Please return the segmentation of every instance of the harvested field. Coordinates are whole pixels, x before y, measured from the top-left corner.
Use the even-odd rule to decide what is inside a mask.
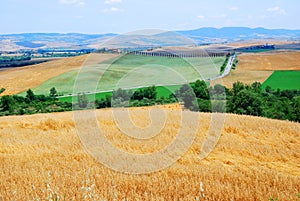
[[[300,52],[274,52],[255,54],[243,54],[239,56],[240,62],[238,67],[243,69],[246,70],[260,70],[265,71],[286,70],[300,70],[300,65],[299,60],[300,56]]]
[[[229,75],[223,78],[221,79],[223,80],[215,80],[211,82],[211,85],[214,85],[218,83],[223,85],[227,87],[228,88],[232,88],[233,84],[234,83],[238,81],[242,82],[246,84],[251,84],[254,82],[258,82],[262,83],[268,79],[268,77],[272,75],[273,71],[269,71],[249,70],[244,70],[242,66],[240,65],[239,64],[236,70],[232,70]]]
[[[271,45],[278,45],[289,44],[292,42],[290,41],[281,41],[269,39],[270,40],[250,40],[242,42],[236,42],[228,43],[228,47],[229,46],[237,48],[253,46],[264,45],[268,43],[269,45],[273,44]]]
[[[203,160],[199,160],[200,148],[209,127],[211,114],[201,113],[199,122],[200,127],[192,146],[180,160],[170,167],[158,172],[139,175],[133,175],[116,172],[95,161],[85,150],[76,133],[73,112],[68,113],[42,114],[27,116],[0,117],[0,180],[0,199],[5,200],[50,200],[58,194],[62,200],[183,200],[235,200],[248,201],[267,200],[271,197],[283,200],[297,200],[297,195],[300,191],[300,156],[299,152],[300,140],[300,124],[286,121],[273,120],[256,117],[233,115],[227,115],[221,137],[217,146],[209,156]],[[161,106],[167,114],[168,120],[161,133],[148,141],[135,140],[121,133],[114,121],[111,109],[99,110],[95,113],[107,139],[114,145],[127,152],[144,153],[151,153],[157,151],[168,144],[174,137],[180,126],[180,119],[176,112],[182,110],[177,104]],[[149,107],[129,109],[131,117],[138,127],[146,127],[150,121],[148,117]],[[188,112],[192,118],[196,113]],[[83,120],[87,116],[83,115]]]
[[[0,71],[0,79],[1,87],[5,88],[6,90],[2,95],[12,94],[16,94],[38,86],[48,80],[52,78],[60,75],[67,72],[80,68],[85,61],[88,55],[77,56],[79,57],[66,58],[62,59],[25,67],[9,69],[4,71]],[[103,54],[101,57],[102,61],[115,57],[116,55],[107,54]],[[94,59],[88,59],[91,61]],[[96,60],[99,61],[99,58]]]
[[[278,70],[300,70],[300,64],[298,60],[300,57],[300,52],[296,51],[286,52],[279,52],[273,51],[275,52],[261,53],[247,53],[239,55],[239,63],[236,70],[232,70],[229,75],[222,79],[223,84],[227,87],[231,88],[233,83],[237,81],[241,81],[242,82],[248,84],[255,82],[255,81],[263,83],[265,81],[272,75],[273,71]],[[222,82],[220,80],[216,80],[212,82],[212,85]]]

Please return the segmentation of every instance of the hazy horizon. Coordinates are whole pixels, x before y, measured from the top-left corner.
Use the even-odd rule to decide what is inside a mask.
[[[299,1],[291,0],[240,1],[231,0],[227,1],[218,0],[208,1],[191,0],[185,1],[157,0],[149,1],[127,0],[45,0],[41,1],[33,0],[26,1],[18,0],[4,0],[0,3],[2,10],[0,17],[3,19],[0,34],[39,33],[73,33],[96,34],[114,33],[120,34],[136,30],[147,29],[161,29],[170,31],[183,30],[191,30],[206,27],[212,27],[216,28],[227,27],[246,27],[253,28],[262,27],[268,29],[287,29],[296,30],[300,29],[299,23],[297,21],[300,17],[298,10],[300,3]]]
[[[32,34],[76,34],[95,35],[103,35],[108,34],[106,35],[112,34],[116,34],[116,35],[120,34],[120,35],[125,34],[127,33],[115,33],[111,32],[93,33],[75,32],[29,32],[11,33],[1,33],[0,31],[0,35],[13,35]],[[258,29],[260,28],[268,30],[285,30],[296,31],[300,31],[300,27],[299,29],[278,28],[274,28],[256,27],[241,27],[233,26],[230,26],[226,27],[219,27],[221,28],[215,27],[200,27],[192,29],[173,30],[161,30],[166,32],[171,31],[175,31],[173,32],[180,31],[190,31],[200,29],[211,28],[215,29],[232,28],[243,28]],[[129,32],[132,32],[139,31],[141,30],[133,30]],[[146,28],[145,30],[147,30]],[[151,30],[150,28],[149,30]]]

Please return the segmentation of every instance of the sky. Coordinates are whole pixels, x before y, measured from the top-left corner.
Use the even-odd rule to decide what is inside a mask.
[[[92,34],[115,33],[122,34],[133,31],[145,29],[180,30],[189,30],[204,27],[214,27],[218,28],[232,26],[239,26],[255,28],[260,27],[275,29],[281,28],[290,29],[300,29],[300,1],[298,0],[0,0],[0,17],[1,21],[0,34],[23,33],[87,33]]]

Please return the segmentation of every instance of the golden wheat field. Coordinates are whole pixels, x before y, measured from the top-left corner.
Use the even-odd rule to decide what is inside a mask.
[[[77,127],[90,121],[86,111],[81,111],[74,122],[74,112],[43,114],[39,114],[28,116],[12,116],[0,118],[0,200],[56,200],[57,196],[61,200],[197,200],[240,200],[246,201],[267,200],[271,197],[286,201],[297,200],[297,195],[300,191],[300,124],[292,122],[266,119],[265,118],[227,114],[219,142],[209,156],[203,160],[199,160],[200,148],[207,134],[210,124],[211,114],[200,113],[200,118],[197,125],[189,125],[191,130],[193,126],[199,126],[194,142],[187,152],[175,164],[158,172],[134,175],[117,172],[96,161],[93,157],[88,154],[76,132]],[[94,115],[107,140],[116,147],[125,151],[143,154],[155,152],[168,145],[181,127],[180,119],[181,109],[179,105],[156,106],[165,111],[166,119],[164,127],[158,135],[148,140],[137,140],[123,134],[116,124],[112,109],[97,110]],[[151,122],[148,113],[153,107],[130,108],[130,117],[137,127],[144,128]],[[182,111],[194,120],[198,113]],[[123,159],[115,158],[115,161]]]
[[[300,57],[300,52],[296,51],[286,52],[281,52],[273,51],[275,52],[259,53],[244,53],[238,56],[239,63],[236,69],[231,71],[229,75],[223,78],[222,79],[223,84],[227,87],[231,88],[233,83],[237,81],[240,81],[247,84],[250,84],[256,81],[263,83],[276,70],[300,70],[300,66],[298,60]],[[216,80],[212,82],[212,85],[220,82],[220,80]]]
[[[70,58],[65,58],[35,65],[27,66],[26,67],[14,68],[3,71],[0,71],[0,80],[1,86],[7,90],[1,95],[11,95],[19,93],[38,86],[44,82],[52,78],[67,72],[80,68],[86,60],[87,56],[89,58],[88,62],[101,62],[115,57],[118,55],[108,54],[95,54],[92,56],[88,55],[84,55]],[[96,57],[95,59],[91,57]]]
[[[245,54],[243,54],[239,56],[240,62],[239,64],[243,69],[248,70],[261,70],[265,71],[284,70],[300,70],[300,65],[298,60],[300,57],[300,52],[298,51],[292,51],[280,52],[274,51],[276,52],[272,52],[258,53],[260,54],[255,53],[249,54],[251,53]]]
[[[258,46],[267,44],[280,45],[285,44],[289,44],[292,42],[288,40],[269,39],[263,39],[265,40],[257,39],[252,39],[254,40],[241,41],[231,42],[227,44],[225,44],[231,47],[241,48],[241,47]]]

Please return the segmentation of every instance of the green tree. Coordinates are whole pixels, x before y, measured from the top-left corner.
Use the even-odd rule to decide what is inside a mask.
[[[245,85],[241,82],[238,81],[234,83],[233,86],[232,91],[233,95],[235,95],[244,89],[245,89]]]
[[[197,98],[204,99],[208,100],[209,98],[209,94],[206,83],[202,80],[203,81],[197,80],[193,86],[192,84],[192,89],[193,89],[195,94]]]
[[[52,87],[50,90],[50,94],[48,95],[52,98],[55,98],[57,95],[57,91],[55,87]]]
[[[129,95],[127,91],[120,88],[115,91],[113,91],[113,96],[112,96],[114,100],[120,99],[122,101],[128,101],[130,99]]]
[[[265,90],[267,93],[271,93],[272,92],[272,88],[268,85],[269,86],[266,86]]]
[[[9,113],[13,113],[15,106],[15,101],[13,97],[8,95],[4,95],[6,96],[1,97],[1,105],[2,111],[9,111]]]
[[[156,100],[157,96],[157,94],[156,87],[154,86],[150,86],[152,87],[148,87],[143,90],[144,94],[144,98],[146,98],[150,100]]]
[[[225,92],[225,87],[220,84],[216,84],[214,87],[214,92],[217,94],[224,94]]]
[[[257,93],[261,93],[262,91],[262,87],[261,89],[262,86],[260,82],[254,82],[251,86],[253,91]]]
[[[83,94],[78,94],[77,99],[78,97],[78,106],[81,108],[86,108],[88,104],[88,100],[85,93],[81,93]]]
[[[32,90],[30,88],[26,93],[26,97],[29,101],[30,102],[34,101],[35,100],[35,96]]]
[[[156,87],[154,86],[150,86],[152,87],[148,87],[143,89],[139,89],[134,92],[132,96],[132,99],[135,100],[143,100],[145,98],[151,100],[156,100],[157,98],[157,94]]]
[[[250,115],[261,116],[262,114],[262,98],[252,91],[251,90],[243,89],[236,94],[232,96],[229,100],[228,105],[229,112],[235,113],[238,114],[245,114]]]
[[[198,107],[195,108],[194,106],[191,107],[196,109],[194,109],[194,111],[198,111],[197,110],[201,112],[211,112],[211,101],[209,100],[197,98]]]
[[[5,90],[5,88],[1,88],[0,90],[0,94],[2,94]]]
[[[211,102],[211,108],[212,112],[215,112],[222,113],[226,112],[226,101],[222,100],[215,100]]]
[[[290,119],[298,122],[300,122],[300,96],[296,96],[298,97],[294,97],[292,100],[292,101],[293,115],[294,113],[293,119]],[[299,197],[300,199],[300,196]]]
[[[106,107],[111,107],[112,103],[111,105],[112,100],[112,96],[110,95],[106,95],[105,98],[106,103]]]
[[[197,102],[195,94],[193,90],[188,84],[184,84],[180,89],[176,91],[176,97],[181,99],[184,103],[184,107],[188,109],[190,109],[192,106],[194,111],[197,109],[195,109]]]

